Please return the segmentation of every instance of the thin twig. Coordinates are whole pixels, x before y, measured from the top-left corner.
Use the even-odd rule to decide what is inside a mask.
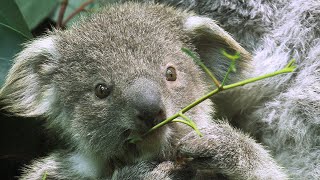
[[[93,2],[95,0],[89,0],[85,2],[78,7],[80,8],[78,8],[67,17],[65,21],[63,21],[62,26],[63,27],[65,27],[68,22],[76,15],[82,11],[85,10],[86,6],[87,6]]]
[[[224,88],[222,87],[224,86],[226,82],[229,77],[229,74],[232,72],[236,72],[235,63],[235,61],[239,59],[240,57],[240,53],[238,52],[237,51],[235,55],[228,54],[224,49],[221,49],[221,53],[230,60],[231,60],[231,62],[226,74],[224,77],[223,82],[222,80],[220,88]]]
[[[199,136],[202,137],[203,135],[202,134],[197,127],[197,125],[188,117],[181,112],[179,114],[180,118],[181,117],[188,122],[188,124],[192,125],[189,127],[192,127]]]
[[[131,143],[135,143],[142,140],[146,135],[161,127],[170,122],[178,122],[183,123],[193,128],[199,136],[203,136],[199,130],[194,122],[189,118],[183,114],[189,110],[207,99],[215,94],[219,93],[219,92],[241,86],[258,81],[264,79],[272,77],[280,74],[293,72],[296,68],[295,64],[294,66],[295,61],[293,58],[283,69],[267,74],[261,76],[248,79],[235,83],[228,85],[224,85],[225,83],[225,79],[222,84],[207,94],[201,97],[192,103],[188,105],[180,111],[163,121],[153,127],[148,131],[140,137],[133,137],[129,139],[130,144]],[[189,50],[185,48],[186,49],[181,49],[188,54],[194,59],[195,55]],[[232,56],[227,54],[229,57],[228,58],[232,60],[233,64],[237,58],[238,59],[237,55]],[[232,65],[232,63],[229,68],[231,73]],[[183,120],[179,119],[175,119],[182,116]],[[205,67],[204,63],[203,65],[205,68],[203,68],[208,70],[209,69]],[[216,78],[211,74],[214,80]],[[227,72],[226,76],[227,78],[228,74]],[[198,59],[195,60],[198,61]]]
[[[61,3],[61,5],[59,13],[57,22],[56,27],[56,28],[60,28],[65,26],[62,26],[62,23],[66,8],[68,4],[68,0],[63,0]]]
[[[216,86],[216,87],[220,87],[221,85],[221,84],[215,77],[212,73],[202,62],[190,49],[186,48],[182,48],[181,50],[191,57],[205,72],[213,81]]]

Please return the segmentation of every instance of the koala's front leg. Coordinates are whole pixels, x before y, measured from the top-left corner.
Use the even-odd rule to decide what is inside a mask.
[[[210,127],[199,130],[203,133],[203,137],[199,137],[196,133],[192,132],[181,139],[179,150],[183,157],[191,157],[194,159],[189,162],[192,167],[199,170],[206,170],[210,169],[228,176],[231,179],[257,179],[261,180],[268,179],[287,179],[286,175],[270,156],[266,150],[262,146],[246,135],[234,129],[229,125],[225,123],[215,123]]]

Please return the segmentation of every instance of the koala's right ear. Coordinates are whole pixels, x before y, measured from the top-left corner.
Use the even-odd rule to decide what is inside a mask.
[[[8,74],[4,85],[0,91],[0,100],[1,108],[8,112],[21,116],[34,117],[44,115],[49,111],[50,107],[54,100],[54,86],[52,85],[50,77],[57,67],[57,61],[59,58],[59,54],[55,47],[55,40],[54,36],[48,36],[33,41],[26,45],[25,49],[16,56],[14,63]]]
[[[236,61],[237,63],[237,70],[242,72],[248,68],[251,57],[250,53],[243,48],[225,31],[216,24],[212,19],[204,17],[196,16],[190,16],[185,19],[183,23],[183,27],[191,41],[190,43],[194,46],[196,51],[205,65],[209,68],[220,81],[223,79],[229,67],[231,61],[227,57],[222,54],[222,50],[224,50],[230,54],[240,53],[240,59]],[[242,73],[237,73],[228,77],[232,81],[237,80]]]

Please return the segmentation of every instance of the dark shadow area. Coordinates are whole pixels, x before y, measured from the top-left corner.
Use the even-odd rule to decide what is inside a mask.
[[[5,180],[17,179],[16,177],[20,175],[22,166],[29,163],[33,159],[45,155],[48,149],[48,145],[47,140],[43,126],[43,121],[37,119],[25,118],[11,116],[7,116],[4,112],[0,112],[0,179]]]

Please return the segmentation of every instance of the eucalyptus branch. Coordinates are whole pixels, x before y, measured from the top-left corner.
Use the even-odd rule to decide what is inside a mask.
[[[189,126],[194,129],[199,136],[203,136],[199,130],[194,122],[184,114],[186,112],[197,105],[214,95],[222,91],[230,89],[241,86],[261,80],[275,76],[280,74],[293,72],[295,70],[296,66],[294,65],[295,61],[293,58],[283,69],[267,74],[257,77],[251,78],[235,83],[228,85],[224,85],[225,81],[226,80],[223,81],[221,85],[216,84],[217,86],[218,87],[207,94],[201,97],[190,104],[177,113],[158,124],[153,127],[146,133],[142,136],[146,136],[148,134],[170,122],[178,122],[183,123]],[[189,50],[183,47],[182,51],[186,53],[197,62],[214,81],[215,83],[220,81],[215,81],[217,80],[207,67]],[[226,74],[224,79],[226,79],[230,73],[231,71],[235,71],[235,67],[231,67],[235,65],[235,61],[240,58],[239,53],[232,55],[228,54],[224,51],[222,51],[225,56],[232,61]],[[135,137],[130,140],[130,142],[134,143],[140,140],[142,140],[142,137]],[[179,117],[184,118],[182,119],[175,119]]]

